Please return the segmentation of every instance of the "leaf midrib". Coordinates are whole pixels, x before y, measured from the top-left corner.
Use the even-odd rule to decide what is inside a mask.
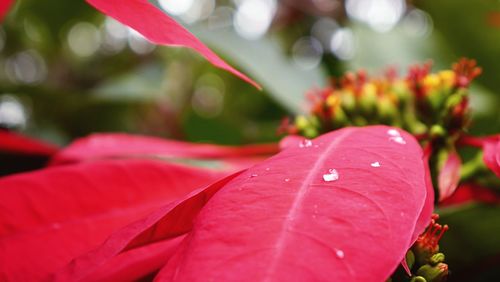
[[[276,270],[278,263],[281,259],[287,241],[289,237],[288,227],[293,223],[292,219],[296,218],[299,208],[302,204],[309,190],[310,184],[316,175],[319,168],[323,166],[328,156],[330,156],[331,151],[335,150],[339,144],[348,136],[352,133],[352,129],[344,129],[342,133],[330,143],[326,149],[321,154],[319,158],[315,161],[313,166],[309,171],[306,177],[299,188],[298,192],[286,216],[279,235],[275,243],[275,254],[271,260],[271,264],[266,273],[262,281],[272,281],[272,277]]]

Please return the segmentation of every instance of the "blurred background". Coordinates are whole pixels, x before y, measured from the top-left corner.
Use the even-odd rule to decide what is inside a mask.
[[[264,87],[262,93],[231,74],[215,68],[200,56],[189,49],[154,46],[134,31],[99,13],[83,1],[39,0],[18,0],[0,27],[0,127],[14,130],[61,145],[92,132],[110,132],[123,131],[191,141],[236,144],[274,141],[279,139],[276,132],[282,118],[307,111],[308,105],[304,94],[311,89],[325,87],[331,79],[349,70],[366,69],[372,74],[382,73],[388,67],[396,67],[403,76],[409,65],[430,60],[434,61],[434,70],[449,68],[454,61],[463,56],[474,58],[483,69],[483,74],[473,84],[471,97],[474,113],[473,134],[482,135],[500,132],[500,0],[422,0],[418,1],[384,0],[162,0],[152,2],[174,17],[232,65],[249,75]],[[440,211],[443,221],[452,227],[444,237],[442,246],[453,274],[452,281],[491,281],[500,274],[500,209],[496,206],[473,205]]]
[[[188,49],[154,46],[136,32],[101,14],[83,1],[23,0],[16,3],[0,28],[0,127],[13,129],[59,144],[65,144],[77,137],[100,131],[124,131],[194,141],[203,141],[227,144],[238,144],[278,140],[276,130],[282,117],[307,110],[307,103],[304,95],[309,89],[326,86],[331,76],[340,76],[344,71],[364,68],[373,74],[382,73],[388,66],[395,66],[403,76],[409,64],[433,60],[435,70],[447,68],[461,56],[475,58],[484,71],[473,87],[472,102],[476,115],[473,131],[483,134],[498,132],[500,128],[499,100],[500,78],[500,0],[446,0],[434,1],[374,0],[182,0],[160,0],[152,2],[182,23],[227,61],[259,82],[265,88],[262,93],[228,73],[215,68],[197,54]]]

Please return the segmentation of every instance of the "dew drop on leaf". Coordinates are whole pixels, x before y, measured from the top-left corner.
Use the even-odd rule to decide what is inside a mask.
[[[400,144],[406,144],[406,142],[403,138],[398,130],[394,129],[389,129],[387,132],[387,133],[390,137],[389,138],[390,141],[393,141]]]
[[[371,166],[374,167],[380,167],[381,165],[378,161],[376,162],[371,163]]]
[[[327,182],[335,181],[339,179],[339,175],[336,169],[329,169],[328,173],[323,175],[323,180]]]
[[[305,148],[310,147],[313,145],[312,141],[308,139],[305,139],[299,143],[299,147],[301,148]]]
[[[400,144],[406,144],[406,141],[400,136],[396,136],[394,137],[395,136],[389,138],[389,140],[390,140]]]
[[[336,253],[337,257],[341,259],[344,258],[344,254],[345,255],[343,251],[342,250],[338,250],[337,248]]]
[[[388,135],[393,136],[400,136],[400,134],[398,130],[394,129],[389,129],[387,132]]]
[[[289,178],[285,178],[284,180],[285,182],[289,182],[291,180]]]

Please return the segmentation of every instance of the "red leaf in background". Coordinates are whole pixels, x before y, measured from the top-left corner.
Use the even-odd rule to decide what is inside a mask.
[[[30,281],[43,279],[52,272],[70,262],[74,257],[87,252],[100,244],[114,231],[148,214],[152,211],[187,194],[195,188],[220,178],[222,174],[168,164],[156,161],[133,160],[123,161],[114,160],[55,167],[29,173],[20,174],[0,179],[0,280],[19,281]]]
[[[500,195],[491,189],[472,183],[466,183],[460,185],[457,189],[455,193],[440,203],[439,207],[444,207],[456,205],[460,205],[465,204],[471,202],[475,202],[491,204],[500,204]]]
[[[136,258],[134,254],[142,250],[153,249],[156,244],[171,246],[179,243],[179,239],[192,229],[194,219],[202,208],[210,198],[226,184],[242,172],[238,172],[204,188],[194,191],[186,197],[159,209],[147,217],[116,232],[99,248],[73,260],[69,265],[56,274],[55,281],[92,281],[96,277],[104,277],[107,273],[115,277],[122,277],[127,270],[121,266],[127,263],[134,263],[136,277],[150,274],[150,266],[143,265],[141,261],[130,262]],[[118,265],[120,269],[109,270],[108,267]],[[146,259],[152,259],[146,253]],[[170,258],[167,253],[165,260]]]
[[[51,156],[55,154],[58,150],[56,146],[21,135],[13,132],[2,130],[0,128],[0,176],[41,168],[45,166]]]
[[[272,144],[250,145],[237,147],[183,142],[143,136],[122,134],[95,134],[88,137],[77,140],[59,152],[52,160],[52,164],[57,164],[99,159],[112,158],[141,157],[174,158],[184,158],[211,159],[220,161],[224,164],[230,166],[229,169],[236,170],[246,168],[278,152],[278,144]]]
[[[87,2],[103,13],[134,29],[152,42],[160,45],[179,46],[187,47],[195,50],[202,55],[215,66],[228,71],[234,74],[259,89],[262,88],[255,82],[226,63],[186,29],[181,25],[146,0],[87,0]]]
[[[446,160],[438,175],[439,200],[442,201],[452,195],[457,187],[460,180],[460,176],[461,162],[460,158],[455,151],[450,151]]]
[[[420,146],[411,135],[385,126],[362,128],[347,128],[324,135],[314,140],[312,146],[289,148],[268,160],[242,173],[222,188],[203,208],[197,217],[192,231],[156,279],[165,280],[207,281],[212,279],[222,281],[260,281],[268,279],[278,281],[298,280],[367,281],[385,281],[403,258],[410,245],[416,224],[426,200],[425,166]],[[400,138],[392,138],[394,133]]]
[[[483,149],[483,159],[486,165],[500,178],[500,135],[491,135],[493,136],[476,137],[470,136],[466,136],[462,137],[459,141],[462,145],[466,145],[475,147],[479,147]]]
[[[0,128],[0,152],[6,152],[14,154],[33,155],[47,156],[51,156],[57,152],[58,148],[54,145],[50,144],[21,135],[13,132],[2,130]]]
[[[495,136],[487,137],[483,138],[483,158],[486,165],[500,178],[500,134]]]
[[[4,0],[0,1],[0,22],[2,22],[5,16],[9,11],[14,1],[12,0]]]

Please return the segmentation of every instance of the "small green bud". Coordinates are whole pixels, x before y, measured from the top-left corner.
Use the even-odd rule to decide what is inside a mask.
[[[365,84],[361,93],[359,101],[360,108],[363,113],[367,115],[372,115],[375,111],[377,104],[377,91],[376,86],[372,83],[368,83],[366,84]]]
[[[355,111],[356,107],[356,103],[354,93],[353,93],[349,91],[343,91],[341,95],[341,105],[344,110],[348,113],[351,113]]]
[[[308,120],[305,116],[301,115],[300,115],[295,118],[295,123],[296,127],[300,130],[302,130],[306,129],[309,125],[310,124]]]
[[[441,93],[443,92],[439,90],[441,89],[436,89],[434,90],[429,92],[425,97],[426,101],[434,113],[435,112],[439,112],[441,109],[443,105],[446,100],[446,93]]]
[[[427,282],[427,281],[424,277],[420,276],[415,276],[411,278],[410,282]]]
[[[429,263],[432,265],[438,265],[436,264],[440,263],[444,262],[445,258],[445,255],[442,253],[437,253],[433,255],[432,255],[430,259],[429,258]]]
[[[318,136],[319,134],[316,128],[312,127],[307,127],[309,128],[305,128],[303,131],[304,136],[308,138],[314,138]]]
[[[438,125],[433,125],[430,129],[430,134],[431,138],[435,139],[437,138],[441,138],[445,136],[446,136],[446,131],[442,126]]]
[[[463,99],[465,99],[467,96],[467,91],[463,90],[460,90],[450,95],[446,101],[445,108],[449,111],[457,105],[461,103]]]
[[[384,96],[379,99],[378,100],[377,106],[378,114],[381,120],[384,121],[389,122],[394,120],[397,115],[397,109],[395,103],[391,101],[389,97],[385,96]]]
[[[441,282],[446,281],[449,272],[448,269],[448,265],[444,263],[438,263],[437,265],[433,266],[426,264],[419,268],[417,272],[417,275],[424,277],[428,282]]]
[[[336,107],[332,113],[332,122],[335,128],[341,127],[349,123],[348,118],[343,109],[339,106],[337,107]]]
[[[410,269],[412,268],[415,262],[415,256],[412,250],[408,250],[408,252],[407,252],[405,257],[406,261],[407,264]]]

